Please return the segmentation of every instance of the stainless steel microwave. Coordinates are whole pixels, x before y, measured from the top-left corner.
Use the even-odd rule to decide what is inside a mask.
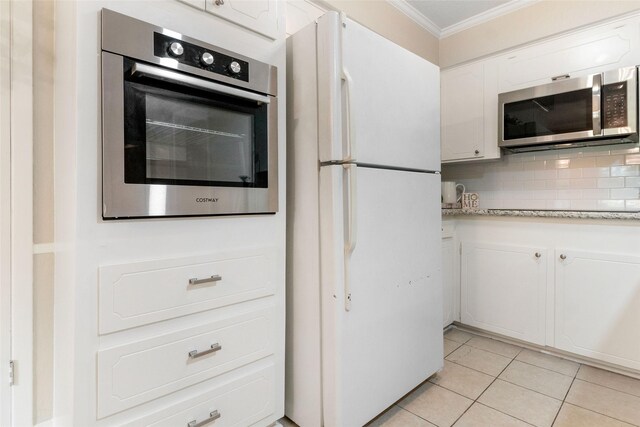
[[[604,145],[638,141],[638,73],[636,67],[626,67],[603,73],[574,78],[569,78],[530,88],[499,94],[499,146],[513,152],[568,148],[579,146]]]
[[[158,27],[103,8],[102,15],[102,130],[103,134],[102,167],[102,217],[106,219],[182,216],[251,214],[274,213],[278,211],[277,130],[277,69],[272,66],[164,28]]]

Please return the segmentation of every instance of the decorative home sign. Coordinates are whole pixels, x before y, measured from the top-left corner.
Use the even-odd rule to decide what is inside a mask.
[[[479,207],[479,198],[478,193],[463,193],[462,196],[462,208],[465,209],[478,209]]]

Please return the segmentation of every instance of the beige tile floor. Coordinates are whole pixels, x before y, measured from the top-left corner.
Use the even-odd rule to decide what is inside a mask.
[[[444,336],[445,362],[444,369],[414,390],[373,421],[366,427],[506,427],[510,426],[565,427],[607,427],[640,426],[640,380],[574,362],[472,334],[453,328]],[[296,426],[289,421],[285,426]]]

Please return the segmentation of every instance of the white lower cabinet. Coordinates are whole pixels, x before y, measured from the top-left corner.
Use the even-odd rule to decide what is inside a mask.
[[[443,220],[442,229],[442,269],[443,291],[443,327],[446,327],[455,321],[459,321],[459,270],[457,267],[456,247],[454,237],[454,230],[452,224],[448,224]]]
[[[485,242],[465,241],[462,246],[461,295],[461,319],[463,323],[514,338],[539,344],[544,344],[545,332],[546,273],[546,251],[538,247],[509,245]]]
[[[571,249],[556,249],[555,292],[555,346],[560,349],[585,356],[640,370],[640,280],[640,257],[622,253],[608,253],[580,251]]]
[[[267,367],[214,387],[201,395],[170,406],[151,415],[140,418],[123,426],[124,427],[167,427],[186,426],[195,421],[196,426],[210,419],[211,426],[240,427],[250,426],[272,414],[275,410],[275,397],[271,391],[274,386],[274,367],[271,365]]]
[[[455,238],[462,246],[460,263],[461,323],[466,325],[505,336],[586,357],[640,372],[640,245],[638,224],[603,220],[589,223],[584,220],[554,220],[477,218],[448,220],[455,223]],[[447,262],[443,266],[446,276]]]

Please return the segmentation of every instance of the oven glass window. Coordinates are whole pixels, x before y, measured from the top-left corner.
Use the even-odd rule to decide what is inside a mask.
[[[516,102],[504,104],[504,140],[524,138],[593,130],[592,111],[592,89],[587,89],[563,93]]]
[[[267,105],[259,102],[225,95],[182,85],[176,82],[131,75],[125,62],[125,183],[216,186],[267,187]]]

